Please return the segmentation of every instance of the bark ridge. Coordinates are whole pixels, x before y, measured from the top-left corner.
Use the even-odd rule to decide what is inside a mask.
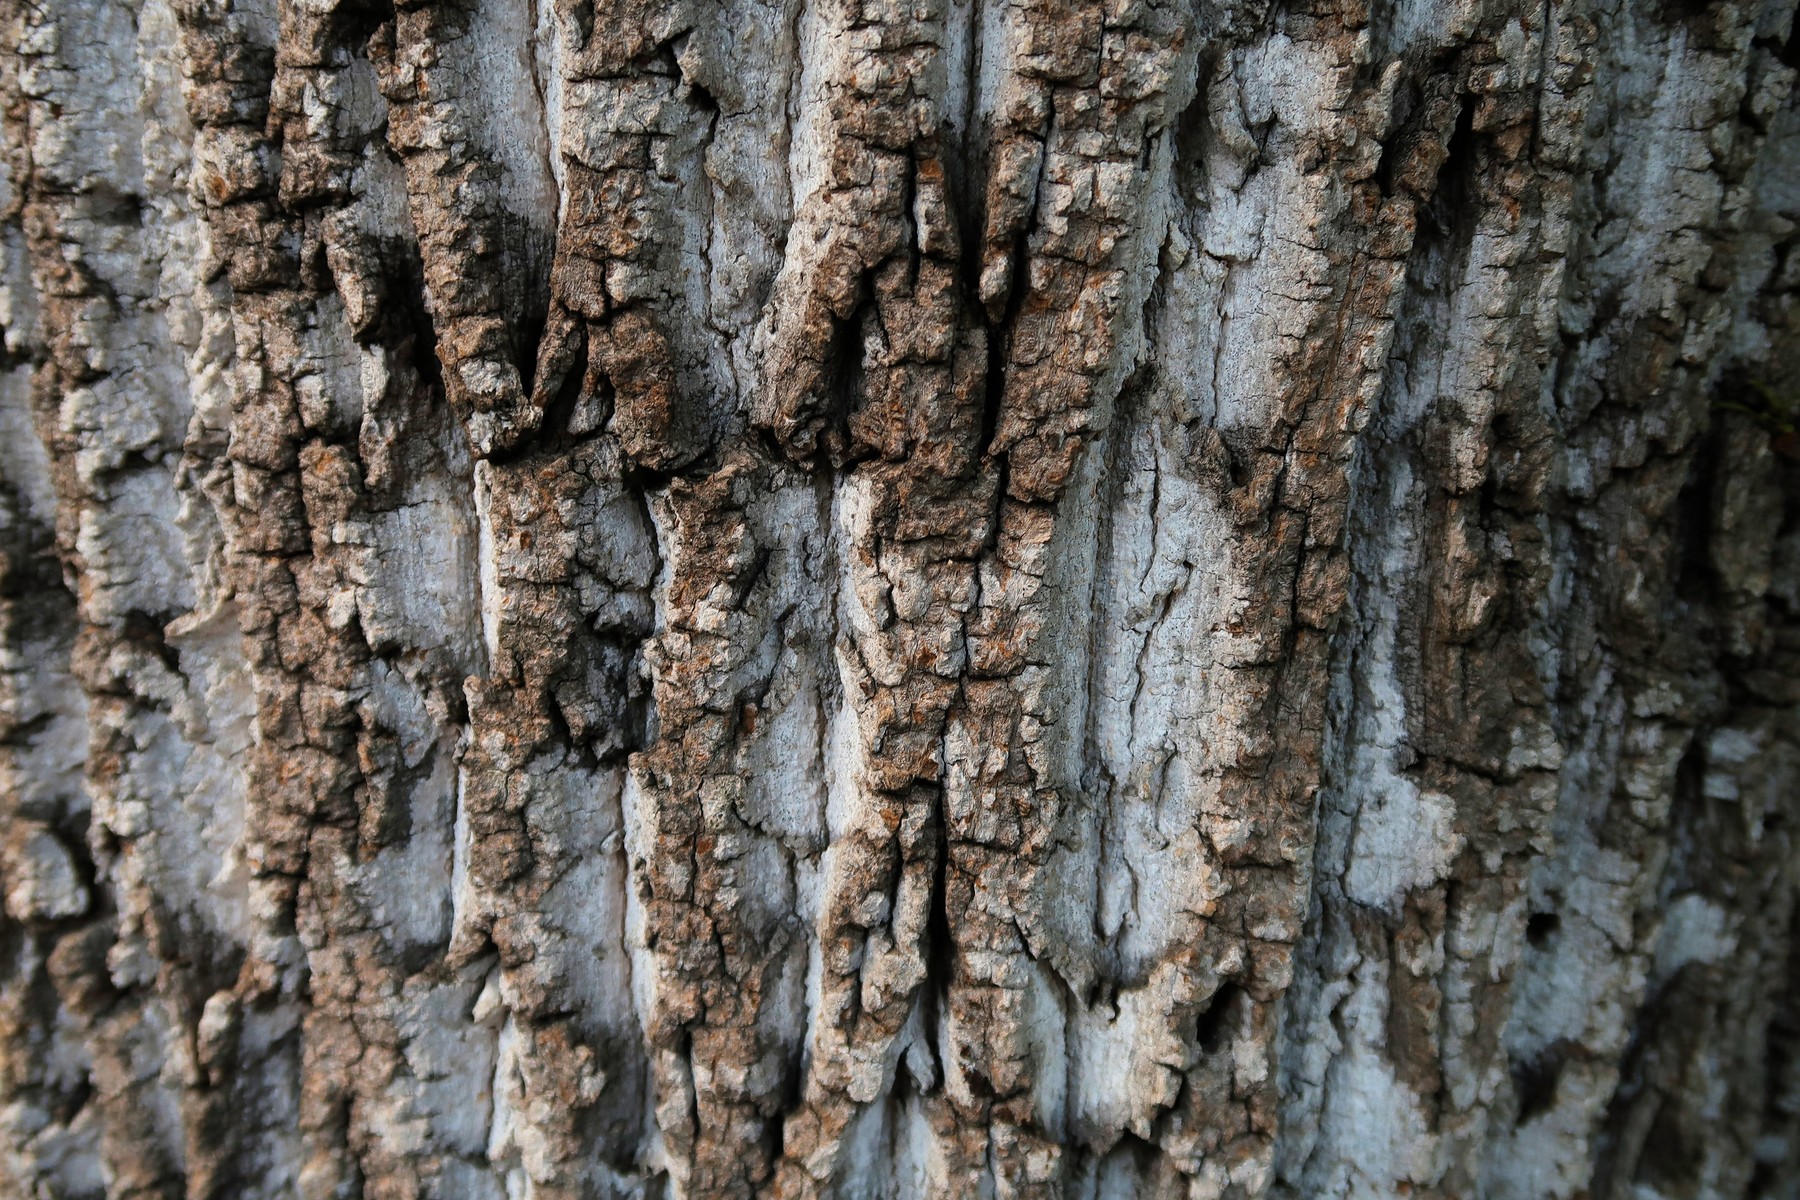
[[[1800,1185],[1800,42],[1780,0],[31,0],[0,2],[0,1180],[18,1197],[584,1200],[620,1197],[1776,1198]]]

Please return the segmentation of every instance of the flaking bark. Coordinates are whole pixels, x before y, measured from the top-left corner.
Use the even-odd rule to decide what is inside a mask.
[[[1800,1189],[1800,307],[1800,115],[1792,6],[1762,2],[1110,0],[0,0],[0,1192],[37,1198],[1176,1197],[1779,1197]]]

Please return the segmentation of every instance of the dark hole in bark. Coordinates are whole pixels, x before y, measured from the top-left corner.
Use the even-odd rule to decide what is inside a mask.
[[[142,197],[105,183],[92,185],[87,192],[87,215],[98,224],[126,228],[142,228],[144,204]]]
[[[73,1122],[94,1096],[95,1090],[87,1078],[83,1077],[73,1082],[68,1091],[60,1094],[51,1092],[50,1107],[59,1122],[66,1124]]]
[[[1193,98],[1180,115],[1176,123],[1174,146],[1174,169],[1180,196],[1192,205],[1204,207],[1207,196],[1207,175],[1205,152],[1209,120],[1207,97],[1212,62],[1203,55],[1198,64],[1196,90]]]
[[[1716,427],[1699,454],[1693,456],[1688,477],[1677,497],[1674,512],[1675,527],[1674,593],[1677,597],[1695,604],[1706,604],[1715,591],[1712,563],[1712,499],[1715,481],[1715,458],[1720,451],[1722,440]]]
[[[1458,246],[1466,245],[1472,238],[1481,207],[1477,202],[1479,189],[1477,174],[1479,149],[1473,123],[1476,97],[1463,95],[1456,122],[1446,147],[1446,156],[1440,168],[1432,198],[1423,212],[1439,238]]]
[[[1129,1163],[1127,1170],[1132,1177],[1143,1178],[1163,1156],[1160,1147],[1127,1129],[1121,1134],[1117,1143],[1101,1158],[1102,1162]]]
[[[555,393],[546,405],[540,426],[540,433],[548,435],[567,435],[572,438],[570,425],[587,383],[587,374],[581,369],[584,364],[577,362],[569,371]],[[611,385],[604,375],[595,374],[596,389],[602,394],[602,404],[608,413],[611,409]],[[534,378],[536,362],[532,360],[533,373],[521,372],[524,390],[528,396],[535,382]]]
[[[1417,136],[1416,119],[1423,104],[1424,96],[1418,80],[1408,79],[1395,96],[1391,134],[1382,142],[1382,151],[1376,165],[1374,179],[1383,197],[1392,197],[1398,184],[1397,169]]]
[[[1196,1028],[1196,1042],[1205,1053],[1212,1054],[1222,1049],[1231,1030],[1232,1019],[1239,1006],[1237,1002],[1242,990],[1237,984],[1226,982],[1215,992],[1206,1010],[1200,1014]]]
[[[1518,437],[1511,417],[1505,413],[1498,413],[1494,417],[1488,429],[1489,463],[1480,490],[1481,510],[1484,526],[1492,528],[1498,513],[1511,507],[1506,475],[1508,468],[1518,461]]]
[[[1021,281],[1015,279],[1004,314],[998,322],[990,322],[986,330],[986,369],[983,380],[983,406],[980,444],[985,454],[992,455],[999,415],[1003,403],[1006,372],[1006,332],[1016,319],[1023,290]],[[1026,237],[1021,234],[1014,255],[1015,263],[1023,265],[1027,258]]]
[[[512,358],[519,375],[521,390],[524,395],[530,396],[534,388],[538,364],[538,349],[542,342],[549,315],[549,272],[547,266],[543,271],[543,288],[528,287],[521,301],[521,308],[513,325]],[[535,284],[539,273],[536,262],[528,262],[524,274]],[[541,289],[543,304],[535,303]]]
[[[800,1046],[787,1056],[783,1068],[779,1116],[769,1122],[773,1144],[773,1159],[779,1160],[786,1152],[785,1136],[787,1116],[798,1111],[802,1105],[807,1064],[804,1046]],[[905,1071],[896,1074],[895,1095],[906,1085]]]
[[[1711,0],[1662,0],[1660,15],[1661,19],[1670,23],[1690,21],[1706,15],[1712,5]]]
[[[436,332],[429,308],[422,260],[417,247],[397,238],[382,240],[380,257],[398,303],[380,306],[383,317],[376,336],[387,336],[389,328],[399,344],[396,352],[412,365],[424,387],[441,400],[444,390],[440,361],[436,349]]]
[[[679,59],[681,54],[685,49],[687,38],[681,38],[682,49],[673,52],[671,60],[685,90],[685,99],[697,109],[716,116],[722,109],[715,95],[705,86],[682,68]]]
[[[1800,69],[1800,37],[1791,32],[1784,41],[1771,36],[1756,39],[1754,44],[1769,50],[1785,65],[1791,68]],[[1795,25],[1795,31],[1800,31],[1800,20]]]
[[[395,18],[395,8],[391,0],[365,0],[361,2],[348,4],[338,9],[335,15],[339,23],[337,33],[341,43],[356,53],[366,54],[368,42],[382,26]]]
[[[941,809],[936,816],[936,833],[933,850],[933,878],[928,917],[925,954],[927,967],[926,981],[922,984],[923,1004],[921,1037],[932,1057],[940,1086],[945,1074],[939,1050],[943,1012],[947,1010],[949,989],[954,976],[955,960],[952,928],[947,909],[948,836],[943,828],[943,817]]]
[[[1560,930],[1560,916],[1554,912],[1540,912],[1531,914],[1526,924],[1526,935],[1528,943],[1535,948],[1543,948],[1552,937]]]
[[[826,358],[825,404],[814,454],[823,462],[843,453],[848,443],[849,419],[867,393],[863,356],[866,321],[870,319],[873,302],[869,283],[866,277],[861,285],[857,305],[849,318],[836,324]]]
[[[1513,1060],[1510,1071],[1518,1103],[1515,1125],[1523,1125],[1550,1108],[1554,1102],[1561,1073],[1566,1060],[1566,1047],[1560,1042],[1551,1045],[1532,1058],[1524,1061]]]

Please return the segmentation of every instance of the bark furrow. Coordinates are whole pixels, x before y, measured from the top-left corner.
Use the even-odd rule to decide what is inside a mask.
[[[1778,1197],[1800,1181],[1800,49],[1790,4],[1747,0],[857,0],[0,0],[0,1191],[56,1198],[1169,1197]]]

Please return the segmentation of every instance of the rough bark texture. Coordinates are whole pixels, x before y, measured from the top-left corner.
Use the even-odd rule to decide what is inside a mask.
[[[23,1198],[105,1198],[1396,1197],[1640,1200],[1800,1195],[1800,448],[1780,416],[1800,395],[1800,39],[1783,0],[0,0],[0,1193]]]

